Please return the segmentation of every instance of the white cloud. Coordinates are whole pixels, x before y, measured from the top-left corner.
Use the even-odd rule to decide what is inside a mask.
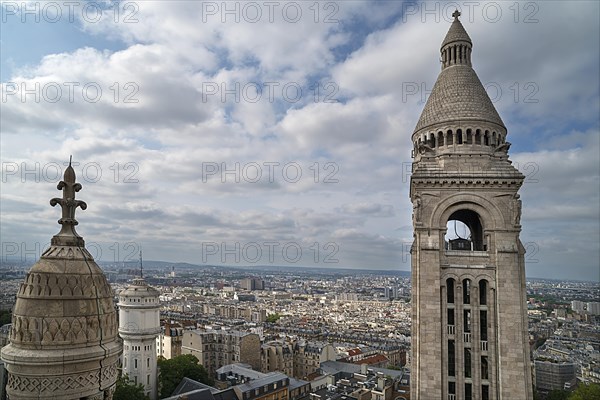
[[[254,240],[279,240],[303,244],[336,242],[340,267],[410,268],[404,252],[412,237],[408,182],[410,167],[410,136],[439,70],[439,48],[450,22],[430,16],[410,15],[403,22],[400,2],[335,2],[339,9],[320,9],[318,24],[309,3],[302,3],[304,18],[293,24],[278,16],[273,22],[221,22],[221,14],[204,16],[200,5],[190,1],[138,2],[137,23],[114,23],[109,17],[98,23],[79,22],[87,33],[124,40],[126,47],[118,52],[88,47],[69,52],[47,55],[36,65],[20,68],[9,81],[28,88],[55,83],[78,82],[75,101],[69,101],[66,91],[55,104],[43,97],[38,103],[15,93],[2,102],[2,235],[19,240],[47,241],[53,232],[57,211],[43,205],[54,195],[54,181],[41,173],[73,154],[84,189],[80,195],[91,207],[81,214],[81,231],[90,240],[106,243],[144,243],[146,257],[201,262],[204,241],[248,242]],[[515,23],[508,5],[502,4],[504,18],[491,24],[476,13],[472,24],[465,13],[462,20],[474,43],[474,65],[483,83],[497,83],[504,92],[496,105],[509,130],[512,159],[523,168],[538,168],[523,187],[523,241],[539,244],[539,263],[528,264],[528,273],[541,275],[544,267],[560,278],[566,261],[580,266],[579,276],[591,278],[599,247],[590,241],[598,237],[598,51],[597,3],[539,3],[538,24]],[[257,163],[263,167],[263,179],[255,183],[218,175],[206,180],[207,164],[230,168]],[[298,182],[289,182],[278,168],[273,182],[267,182],[265,163],[298,163],[303,175]],[[254,82],[264,90],[266,81],[279,83],[272,102],[264,91],[259,102],[248,101]],[[82,98],[80,87],[91,82],[102,88],[103,97],[94,103]],[[301,99],[293,103],[280,92],[284,84],[297,84],[304,90]],[[524,102],[528,83],[536,83],[538,103]],[[82,167],[99,164],[103,176],[98,180]],[[230,90],[237,85],[249,92],[228,94],[223,102],[223,87]],[[38,169],[38,179],[23,173],[24,167]],[[331,11],[339,23],[323,23],[323,18]],[[33,207],[32,221],[23,219],[23,210]],[[517,81],[520,92],[516,102],[512,86]],[[314,99],[314,84],[318,83],[321,96]],[[4,81],[2,93],[15,89]],[[122,102],[129,93],[137,103]],[[339,102],[323,102],[326,94]],[[138,182],[123,182],[128,177]]]

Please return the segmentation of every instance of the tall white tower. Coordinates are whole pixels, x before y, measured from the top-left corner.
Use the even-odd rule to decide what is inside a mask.
[[[413,208],[414,241],[412,247],[412,297],[411,400],[445,399],[452,400],[533,400],[525,284],[525,249],[520,240],[521,201],[518,192],[525,178],[511,163],[508,153],[507,130],[471,64],[472,41],[459,20],[460,12],[455,11],[453,22],[441,46],[442,69],[412,135],[414,160],[410,191]]]
[[[134,279],[133,283],[119,294],[119,334],[123,341],[123,375],[127,375],[132,382],[144,385],[145,393],[152,400],[157,400],[157,378],[156,339],[160,332],[159,299],[159,291],[147,284],[142,277]]]

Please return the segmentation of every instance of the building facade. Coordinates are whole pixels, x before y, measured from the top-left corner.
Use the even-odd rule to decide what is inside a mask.
[[[86,203],[75,199],[75,194],[83,187],[78,183],[73,169],[70,164],[57,188],[63,191],[63,197],[51,199],[50,204],[62,206],[61,231],[51,239],[51,245],[29,271],[17,295],[10,333],[10,343],[1,349],[1,357],[8,372],[7,395],[10,400],[54,399],[69,400],[112,400],[118,373],[118,361],[122,351],[122,345],[117,333],[117,319],[112,290],[102,271],[86,248],[84,240],[75,230],[75,211],[77,207],[87,209]]]
[[[250,365],[255,370],[260,370],[261,363],[260,356],[260,339],[258,335],[253,333],[234,331],[209,331],[193,330],[195,331],[184,332],[182,343],[182,354],[191,354],[197,357],[201,365],[203,365],[208,372],[210,376],[214,376],[217,370],[226,364],[243,363]]]
[[[322,362],[329,361],[334,361],[336,358],[336,353],[335,349],[330,343],[318,342],[301,341],[295,343],[293,349],[294,362],[293,365],[293,377],[301,379],[307,379],[308,376],[314,373],[319,369]]]
[[[535,375],[536,389],[540,392],[546,393],[555,390],[561,390],[565,389],[565,384],[570,384],[576,380],[576,367],[574,363],[570,362],[559,362],[539,361],[535,361]]]
[[[282,372],[289,376],[294,376],[294,360],[293,345],[287,341],[281,340],[272,341],[262,344],[261,349],[261,371],[265,373],[268,372]]]
[[[133,283],[119,294],[119,334],[123,341],[123,357],[122,361],[123,375],[127,375],[131,382],[143,385],[145,394],[152,400],[157,400],[157,338],[161,332],[160,323],[160,314],[159,291],[147,285],[143,278],[136,278]]]
[[[411,251],[412,273],[412,317],[411,398],[419,400],[437,399],[452,400],[533,399],[526,305],[524,249],[519,238],[520,230],[521,204],[518,191],[525,177],[509,162],[508,153],[510,143],[506,141],[507,130],[471,65],[472,42],[458,18],[458,11],[441,47],[442,68],[412,136],[414,157],[410,188],[413,211],[414,240]]]
[[[166,359],[170,359],[181,355],[181,351],[184,328],[178,323],[165,323],[161,328],[161,330],[156,340],[157,357],[162,357]]]

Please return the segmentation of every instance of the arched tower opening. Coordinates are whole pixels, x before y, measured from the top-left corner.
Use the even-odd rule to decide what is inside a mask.
[[[485,251],[486,249],[483,238],[483,229],[479,215],[475,212],[471,210],[458,210],[451,215],[447,223],[447,229],[445,237],[446,249],[449,250],[474,251]]]

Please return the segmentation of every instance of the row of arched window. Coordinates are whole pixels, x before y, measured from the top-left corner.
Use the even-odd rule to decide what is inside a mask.
[[[456,45],[445,48],[442,52],[442,62],[444,67],[457,64],[464,64],[471,65],[471,55],[472,49],[467,45]]]
[[[120,302],[124,303],[126,302],[133,303],[131,302],[138,303],[142,302],[142,299],[138,298],[129,298],[121,297],[120,300]],[[153,303],[157,301],[157,299],[153,298],[144,298],[144,303]]]
[[[471,294],[472,282],[470,279],[464,279],[462,282],[462,304],[468,305],[472,304],[472,298]],[[481,279],[478,284],[479,286],[479,298],[478,305],[487,305],[487,295],[488,283],[486,279]],[[447,304],[455,304],[455,289],[454,291],[456,281],[452,278],[448,278],[446,281],[447,293]]]
[[[474,131],[470,128],[465,131],[461,129],[454,131],[450,129],[445,132],[440,131],[436,134],[432,132],[425,134],[425,137],[420,137],[415,145],[425,144],[433,148],[438,147],[454,145],[471,144],[489,146],[495,147],[501,144],[505,143],[505,135],[487,130],[483,131],[479,128]]]

